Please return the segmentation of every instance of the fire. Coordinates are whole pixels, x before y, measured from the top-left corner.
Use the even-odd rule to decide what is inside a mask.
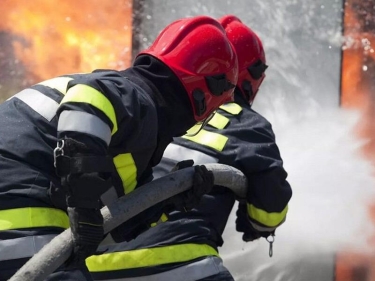
[[[363,148],[363,155],[375,165],[375,124],[373,120],[375,119],[375,100],[373,95],[375,84],[375,15],[373,12],[372,1],[356,0],[346,0],[344,23],[345,29],[345,43],[343,48],[342,89],[341,95],[342,99],[342,106],[346,108],[352,108],[360,110],[362,114],[356,133],[361,138],[366,140],[366,144]],[[375,255],[366,255],[344,248],[342,252],[337,254],[336,269],[336,281],[352,281],[356,280],[375,281]],[[375,224],[375,204],[369,207],[369,223]],[[375,233],[370,237],[365,236],[357,239],[368,239],[369,247],[374,248],[375,244]]]
[[[375,158],[371,157],[375,151],[375,127],[373,122],[375,115],[375,101],[372,93],[375,86],[374,80],[375,76],[375,27],[369,30],[362,25],[370,25],[375,22],[375,15],[369,16],[370,10],[365,14],[361,14],[361,6],[359,9],[355,0],[351,0],[346,7],[345,18],[345,33],[346,43],[344,47],[342,81],[342,106],[349,108],[355,108],[359,109],[363,112],[363,116],[358,127],[358,133],[360,137],[364,138],[367,142],[364,148],[364,153],[366,157],[370,156],[369,160],[375,164]],[[357,7],[356,13],[352,7]],[[365,20],[361,19],[365,16]]]
[[[66,0],[62,1],[36,0],[31,1],[21,0],[2,0],[2,17],[0,21],[0,32],[6,32],[12,35],[12,45],[15,56],[27,70],[26,78],[34,80],[34,82],[67,73],[88,72],[98,68],[124,69],[129,66],[131,58],[132,18],[132,1],[116,0],[107,1],[95,0]]]

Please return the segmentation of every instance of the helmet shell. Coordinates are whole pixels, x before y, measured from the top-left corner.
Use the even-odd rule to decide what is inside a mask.
[[[149,48],[141,52],[139,55],[147,54],[155,57],[167,65],[181,81],[189,96],[193,109],[196,121],[201,121],[205,119],[223,103],[233,100],[233,91],[237,82],[238,68],[237,56],[232,45],[229,41],[227,37],[224,29],[218,21],[208,16],[195,16],[197,17],[186,18],[175,21],[166,27],[158,36]]]
[[[224,28],[230,41],[233,45],[237,54],[239,66],[238,65],[239,71],[237,85],[241,92],[251,105],[252,104],[259,89],[265,77],[265,71],[267,67],[265,54],[262,42],[256,33],[242,22],[240,19],[232,15],[226,15],[218,20]]]

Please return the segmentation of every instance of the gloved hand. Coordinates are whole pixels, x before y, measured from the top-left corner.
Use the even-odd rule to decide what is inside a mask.
[[[69,216],[74,245],[73,248],[73,252],[71,256],[67,262],[67,267],[74,268],[78,268],[83,266],[85,262],[85,259],[93,254],[97,251],[98,246],[104,238],[103,219],[100,209],[90,209],[74,207],[68,207],[67,211]]]
[[[192,209],[198,206],[203,195],[210,192],[214,184],[214,177],[212,171],[208,171],[204,165],[199,165],[194,167],[193,183],[191,188],[186,191],[176,195],[167,200],[168,204],[171,204],[175,210],[180,211],[187,211]],[[186,160],[178,163],[172,171],[174,171],[193,166],[193,160]]]
[[[67,212],[69,217],[73,240],[73,253],[67,262],[67,266],[75,268],[82,266],[86,258],[96,252],[98,246],[104,238],[103,222],[103,218],[100,211],[102,204],[99,197],[111,187],[111,173],[113,166],[113,159],[109,156],[107,156],[105,151],[70,138],[64,138],[55,150],[55,160],[56,172],[61,178],[61,186],[65,193],[66,197]]]
[[[274,232],[261,232],[255,229],[250,222],[247,211],[247,206],[246,202],[239,202],[238,207],[236,214],[237,217],[235,222],[236,224],[236,230],[243,233],[242,240],[246,242],[249,242],[260,238],[261,237],[267,238],[269,236],[274,234]]]

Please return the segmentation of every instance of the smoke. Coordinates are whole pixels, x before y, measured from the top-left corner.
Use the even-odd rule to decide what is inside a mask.
[[[286,169],[289,173],[288,179],[293,189],[293,196],[290,202],[287,220],[277,231],[274,246],[274,257],[268,258],[268,243],[264,240],[248,243],[242,242],[241,237],[233,228],[235,218],[233,213],[230,219],[224,237],[225,245],[220,251],[227,266],[238,280],[300,280],[308,281],[317,280],[321,281],[332,280],[336,254],[347,250],[364,253],[371,251],[369,241],[374,230],[368,213],[371,200],[375,198],[374,180],[371,175],[372,169],[370,163],[363,159],[359,152],[364,143],[353,135],[353,130],[357,126],[360,116],[358,112],[338,110],[322,111],[315,116],[309,116],[300,120],[285,121],[285,118],[274,119],[273,124]]]

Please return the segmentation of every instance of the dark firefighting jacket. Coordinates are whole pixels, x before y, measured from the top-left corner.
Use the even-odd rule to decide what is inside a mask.
[[[248,179],[251,199],[248,203],[249,215],[252,221],[256,222],[262,227],[273,229],[282,223],[285,219],[292,192],[287,177],[271,125],[266,119],[252,109],[240,96],[236,95],[236,102],[226,104],[220,107],[212,120],[196,136],[175,138],[173,143],[168,146],[161,162],[154,170],[155,178],[167,175],[177,162],[187,159],[193,159],[195,164],[218,163],[230,165],[241,170]],[[96,280],[102,280],[156,274],[170,270],[213,256],[218,256],[217,248],[223,245],[222,235],[235,201],[235,195],[227,188],[215,186],[210,194],[204,195],[198,208],[185,213],[176,211],[168,214],[168,220],[157,224],[128,243],[123,243],[112,247],[103,255],[90,257],[87,261],[88,267]]]
[[[152,57],[144,56],[138,59],[132,68],[121,72],[101,70],[88,74],[76,74],[54,78],[32,86],[11,97],[0,105],[0,250],[8,250],[10,256],[0,255],[5,259],[14,259],[31,254],[21,246],[33,243],[46,243],[46,235],[60,232],[70,225],[65,210],[63,194],[51,192],[50,185],[57,186],[61,183],[55,171],[53,154],[59,136],[66,135],[71,137],[84,136],[87,142],[107,150],[109,155],[113,157],[113,192],[115,197],[131,192],[142,177],[152,172],[151,167],[158,163],[167,144],[171,141],[173,136],[181,135],[195,123],[190,102],[180,82],[166,66]],[[17,241],[19,252],[9,239],[10,248],[6,245],[7,239],[25,238]],[[182,91],[180,95],[175,95],[175,89]],[[33,236],[32,241],[27,236]]]

